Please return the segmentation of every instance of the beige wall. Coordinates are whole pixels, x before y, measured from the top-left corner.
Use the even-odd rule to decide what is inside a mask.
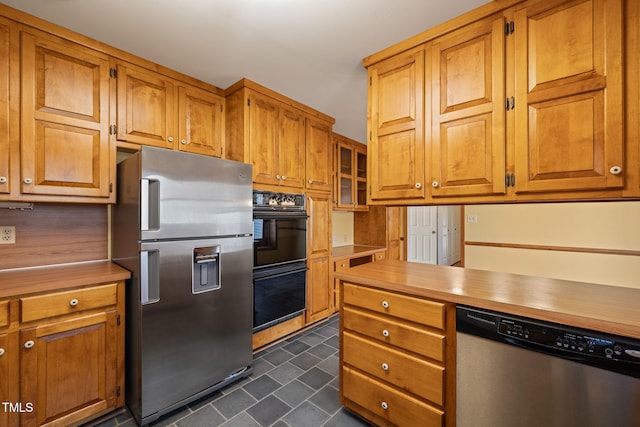
[[[640,288],[640,202],[599,202],[593,203],[524,204],[508,205],[489,205],[467,206],[465,210],[465,267],[599,283]],[[475,216],[478,222],[469,222],[469,216]]]
[[[332,211],[332,234],[333,238],[332,242],[332,246],[337,247],[339,246],[354,245],[354,212],[336,211]]]

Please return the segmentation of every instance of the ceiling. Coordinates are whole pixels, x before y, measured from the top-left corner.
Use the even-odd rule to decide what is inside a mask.
[[[1,0],[5,4],[224,89],[245,77],[335,118],[334,131],[365,143],[366,127],[366,71],[361,64],[363,58],[487,2],[486,0],[171,0]]]

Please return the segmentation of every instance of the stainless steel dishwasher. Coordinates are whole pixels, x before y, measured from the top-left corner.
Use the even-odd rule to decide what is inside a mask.
[[[640,427],[640,341],[577,328],[468,307],[458,306],[456,319],[457,339],[456,417],[458,427],[494,427],[587,426],[596,427],[613,426]]]

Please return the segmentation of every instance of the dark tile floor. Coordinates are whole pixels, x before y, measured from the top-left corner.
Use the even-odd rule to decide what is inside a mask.
[[[358,427],[370,425],[343,409],[339,401],[338,392],[338,342],[338,315],[281,343],[254,355],[253,372],[250,376],[174,412],[151,424],[155,427],[208,427],[215,426],[238,427],[271,426],[278,427],[335,427]],[[90,425],[101,427],[133,427],[137,425],[128,411],[123,411],[113,418]]]

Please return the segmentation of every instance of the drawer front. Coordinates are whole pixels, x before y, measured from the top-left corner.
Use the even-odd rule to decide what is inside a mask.
[[[21,322],[27,322],[44,318],[68,314],[117,304],[117,283],[104,285],[67,291],[21,298]]]
[[[403,390],[408,391],[420,397],[424,398],[441,406],[444,404],[444,367],[433,364],[389,347],[344,331],[342,344],[343,348],[343,362],[390,383]]]
[[[350,267],[349,260],[347,259],[342,259],[344,260],[336,261],[334,264],[334,271],[339,272],[348,270]]]
[[[381,261],[386,259],[386,251],[384,252],[379,252],[374,254],[374,261]]]
[[[343,298],[344,304],[357,306],[371,310],[429,326],[442,330],[444,329],[445,307],[443,303],[377,290],[348,283],[344,283],[343,291]]]
[[[441,426],[444,422],[444,412],[388,386],[368,376],[347,367],[342,368],[342,393],[345,398],[352,401],[379,416],[398,426],[415,426],[417,421],[420,420],[419,425],[432,426]]]
[[[426,330],[415,327],[409,324],[397,321],[391,318],[374,315],[350,308],[345,307],[343,311],[343,316],[342,320],[344,328],[355,331],[361,334],[388,344],[394,345],[440,362],[444,362],[445,358],[445,336],[437,333],[433,333]]]
[[[0,327],[4,327],[9,325],[9,300],[3,300],[5,301],[0,301]]]

